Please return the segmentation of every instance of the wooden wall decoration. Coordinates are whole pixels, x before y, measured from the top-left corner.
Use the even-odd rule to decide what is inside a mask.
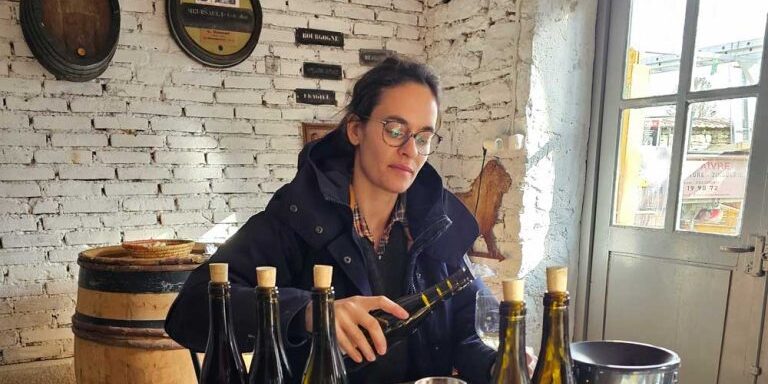
[[[20,3],[20,22],[25,40],[40,63],[58,79],[80,82],[88,81],[97,77],[107,69],[116,50],[120,31],[120,9],[118,0],[25,0]]]
[[[258,42],[262,27],[262,10],[258,0],[166,0],[166,7],[167,20],[174,38],[182,49],[192,58],[208,66],[222,68],[234,66],[247,59],[253,51]]]
[[[505,258],[498,249],[492,227],[496,224],[498,218],[503,196],[510,188],[512,179],[500,163],[492,158],[483,168],[479,177],[473,181],[468,192],[456,194],[468,209],[473,212],[478,222],[481,234],[487,244],[488,252],[479,252],[474,250],[470,251],[470,256],[483,257],[500,260]],[[478,194],[480,198],[475,212]]]
[[[321,138],[331,131],[336,128],[336,124],[307,123],[302,123],[302,135],[303,143],[306,144],[310,142]]]

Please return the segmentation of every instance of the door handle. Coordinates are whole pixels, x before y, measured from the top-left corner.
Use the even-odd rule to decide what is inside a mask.
[[[756,251],[754,246],[733,247],[725,246],[721,246],[720,249],[721,252],[732,253],[748,253]]]
[[[732,246],[722,246],[719,248],[721,252],[734,253],[752,253],[752,256],[748,258],[744,268],[744,272],[752,276],[757,277],[763,276],[768,268],[765,257],[765,246],[766,240],[765,236],[751,235],[750,239],[756,245]]]

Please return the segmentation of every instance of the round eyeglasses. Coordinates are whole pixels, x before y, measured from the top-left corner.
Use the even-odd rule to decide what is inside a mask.
[[[392,147],[402,147],[413,137],[416,144],[417,151],[420,155],[427,156],[434,152],[442,140],[441,136],[430,130],[423,130],[413,133],[408,129],[407,125],[403,122],[395,120],[382,120],[377,122],[383,125],[382,134],[383,141],[388,145]]]

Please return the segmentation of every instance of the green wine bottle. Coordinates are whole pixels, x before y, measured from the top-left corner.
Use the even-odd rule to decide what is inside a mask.
[[[449,299],[471,284],[476,279],[468,267],[462,267],[442,281],[420,292],[402,297],[394,301],[409,313],[409,317],[405,319],[400,319],[383,310],[376,310],[369,312],[379,323],[387,342],[387,348],[390,349],[399,344],[406,341],[408,336],[415,332],[418,327],[434,309],[439,304]],[[371,363],[365,359],[359,363],[355,362],[348,356],[344,356],[349,372],[354,373]],[[361,328],[368,341],[369,345],[374,345],[367,330]]]
[[[500,344],[494,368],[491,384],[530,384],[527,368],[525,348],[525,323],[526,309],[524,299],[524,280],[516,279],[502,281],[504,299],[500,304],[500,324],[499,328]]]
[[[281,384],[286,383],[291,375],[283,344],[278,317],[279,313],[278,290],[275,286],[276,276],[276,269],[272,267],[256,267],[258,285],[255,289],[256,297],[256,311],[259,321],[254,343],[254,351],[249,372],[249,384]]]
[[[573,372],[572,361],[570,353],[570,345],[568,325],[568,315],[569,295],[567,291],[567,267],[549,267],[547,271],[547,283],[548,289],[544,297],[544,310],[543,327],[541,348],[532,381],[533,384],[575,384],[576,382]]]
[[[245,384],[247,380],[245,365],[236,343],[232,320],[232,312],[230,302],[230,284],[228,280],[228,265],[224,263],[212,263],[209,265],[211,278],[209,285],[209,334],[203,363],[200,376],[199,383],[204,384]]]
[[[310,352],[302,378],[301,384],[348,384],[346,371],[336,337],[334,313],[334,291],[331,285],[332,267],[325,265],[315,265],[314,270],[314,287],[312,291],[312,340]]]

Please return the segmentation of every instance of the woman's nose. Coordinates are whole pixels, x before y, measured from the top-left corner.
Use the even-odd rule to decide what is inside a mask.
[[[415,157],[418,153],[415,136],[410,136],[407,141],[399,147],[399,151],[403,154],[409,157]]]

